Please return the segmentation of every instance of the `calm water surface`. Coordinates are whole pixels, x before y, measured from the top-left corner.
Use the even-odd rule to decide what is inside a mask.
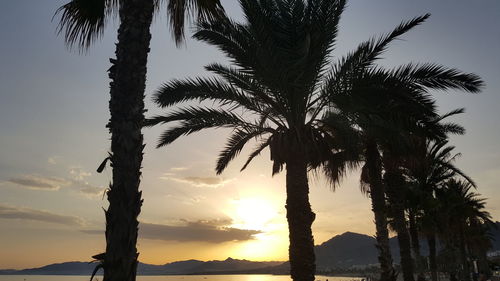
[[[174,275],[172,276],[138,276],[136,281],[291,281],[290,276],[272,275],[194,275]],[[48,275],[0,275],[0,281],[89,281],[89,276],[64,276],[60,275],[56,276]],[[346,277],[316,276],[316,280],[323,281],[360,281],[362,278]],[[102,281],[102,276],[98,276],[94,281]]]

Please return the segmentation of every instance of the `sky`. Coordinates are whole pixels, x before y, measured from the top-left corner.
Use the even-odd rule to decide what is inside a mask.
[[[66,0],[19,0],[3,2],[0,13],[0,268],[25,268],[66,261],[89,261],[92,255],[104,252],[104,209],[107,205],[103,192],[111,180],[111,168],[98,175],[95,170],[108,153],[110,144],[107,130],[109,91],[107,74],[116,39],[117,20],[110,24],[102,39],[83,55],[68,49],[56,34],[57,20],[52,21],[53,14]],[[221,176],[214,175],[215,160],[230,131],[212,130],[186,137],[165,148],[154,149],[162,127],[144,130],[146,144],[142,182],[144,203],[141,214],[138,246],[141,262],[158,264],[187,259],[207,260],[233,258],[256,260],[286,260],[288,246],[285,213],[285,183],[283,175],[272,177],[268,150],[242,173],[238,172],[250,149],[245,149]],[[465,106],[466,113],[453,119],[467,128],[467,135],[452,138],[452,143],[462,155],[456,164],[478,183],[478,191],[487,199],[487,207],[495,220],[500,220],[500,154],[499,150],[500,92],[500,2],[496,0],[418,0],[350,0],[342,18],[334,58],[344,55],[363,41],[391,30],[402,21],[430,12],[430,19],[391,45],[380,64],[389,67],[411,62],[433,62],[478,74],[486,83],[484,90],[478,95],[452,92],[435,92],[442,113]],[[320,176],[310,178],[310,201],[317,218],[313,226],[315,244],[319,244],[338,234],[348,231],[374,235],[374,228],[369,199],[359,191],[359,172],[353,171],[334,192]],[[163,112],[151,102],[151,95],[163,83],[171,79],[209,75],[203,69],[204,65],[214,62],[227,63],[227,59],[213,47],[190,39],[179,49],[173,43],[164,13],[159,13],[154,20],[146,92],[147,116]],[[226,0],[222,2],[230,17],[243,20],[236,0]]]

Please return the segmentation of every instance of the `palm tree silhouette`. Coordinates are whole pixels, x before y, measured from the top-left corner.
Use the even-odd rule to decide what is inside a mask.
[[[336,150],[334,137],[322,128],[317,116],[310,117],[309,113],[316,110],[324,110],[329,90],[320,88],[320,83],[328,80],[327,66],[329,55],[334,46],[339,19],[346,1],[310,1],[306,4],[302,1],[266,1],[240,0],[247,23],[243,24],[236,23],[230,20],[200,24],[193,37],[218,47],[230,58],[235,67],[228,67],[218,64],[211,64],[205,68],[218,75],[218,78],[201,78],[171,81],[162,87],[155,96],[155,102],[164,108],[181,102],[209,100],[215,102],[215,107],[191,106],[175,110],[163,116],[157,116],[147,121],[149,125],[181,121],[161,135],[158,146],[167,145],[181,136],[193,133],[203,129],[224,127],[234,129],[217,161],[216,171],[219,175],[239,153],[248,141],[255,138],[260,139],[260,143],[250,155],[242,170],[268,146],[273,163],[272,174],[277,174],[286,166],[286,206],[290,241],[289,254],[292,279],[298,281],[313,281],[315,270],[314,243],[311,228],[315,216],[309,203],[308,169],[321,166],[327,169],[317,158],[336,159],[344,152]],[[331,173],[341,172],[341,168]]]
[[[370,195],[375,216],[377,245],[381,267],[381,280],[390,280],[395,278],[388,241],[386,195],[392,199],[391,209],[396,205],[404,212],[404,197],[401,191],[405,184],[398,172],[402,162],[403,156],[413,149],[410,141],[417,135],[428,134],[430,138],[443,138],[447,132],[460,133],[460,128],[453,124],[442,124],[438,122],[449,115],[441,117],[437,114],[434,100],[428,91],[432,89],[460,89],[476,93],[482,85],[482,81],[476,75],[463,73],[455,69],[450,69],[434,64],[408,64],[388,71],[378,67],[372,67],[358,72],[357,76],[349,78],[349,86],[332,96],[331,100],[335,108],[358,129],[361,141],[359,154],[364,163],[361,175],[362,190]],[[404,237],[405,232],[401,227],[402,251],[401,256],[406,258],[402,261],[405,278],[412,278],[412,263],[409,245],[409,237]],[[391,175],[391,171],[398,182],[388,185]],[[399,226],[404,225],[404,216],[399,215]],[[398,161],[393,161],[388,157],[391,153],[397,157]],[[424,16],[421,21],[426,20]]]
[[[106,253],[95,256],[102,260],[101,265],[104,269],[104,281],[120,280],[135,280],[138,254],[136,247],[138,227],[138,217],[142,203],[141,194],[139,188],[144,145],[141,130],[144,120],[144,95],[147,67],[147,58],[151,36],[150,27],[154,12],[159,7],[161,0],[72,0],[57,10],[56,15],[60,15],[58,31],[62,33],[68,46],[86,50],[93,42],[101,37],[107,24],[114,15],[118,14],[120,21],[115,54],[117,59],[109,59],[112,65],[109,70],[111,98],[109,104],[111,118],[107,126],[111,134],[111,150],[108,157],[99,168],[98,172],[102,171],[107,160],[110,160],[113,171],[113,180],[107,193],[109,208],[105,211],[106,221]],[[180,43],[183,39],[185,14],[189,11],[194,12],[201,19],[214,17],[223,13],[218,0],[168,0],[167,10],[176,42]]]
[[[366,167],[372,174],[369,179],[376,218],[384,281],[394,276],[388,243],[387,220],[384,186],[382,179],[382,152],[384,147],[395,147],[401,139],[398,134],[402,128],[410,133],[408,123],[420,130],[421,123],[429,124],[436,121],[435,103],[428,94],[428,89],[462,89],[476,93],[482,83],[478,76],[432,64],[410,64],[391,70],[374,67],[374,63],[392,41],[427,19],[427,15],[402,23],[387,35],[364,42],[354,51],[331,65],[330,55],[336,38],[338,22],[346,1],[284,1],[272,0],[260,1],[240,0],[247,23],[241,24],[230,20],[213,23],[201,23],[193,37],[218,47],[230,58],[233,68],[211,63],[206,69],[216,74],[217,78],[201,78],[170,81],[161,87],[155,96],[155,102],[163,108],[191,101],[212,101],[215,107],[187,106],[171,111],[165,115],[153,117],[146,122],[151,126],[164,123],[176,123],[161,135],[158,147],[168,145],[180,137],[209,128],[231,128],[233,132],[217,161],[216,172],[221,173],[251,139],[259,139],[260,143],[250,155],[242,170],[268,146],[270,150],[274,175],[286,167],[287,195],[287,216],[290,234],[289,253],[292,279],[297,280],[313,280],[315,267],[311,227],[314,217],[308,198],[308,170],[321,169],[335,186],[348,170],[358,166],[362,159],[359,154],[360,139],[367,144]],[[355,131],[361,130],[362,138]]]
[[[485,233],[477,226],[482,225],[492,225],[491,216],[485,209],[485,199],[479,197],[480,195],[472,191],[474,187],[470,182],[456,179],[450,179],[443,188],[436,191],[436,196],[440,203],[441,223],[446,224],[447,228],[443,230],[441,237],[448,248],[457,252],[459,257],[458,262],[461,265],[458,268],[460,279],[468,281],[471,280],[470,270],[471,266],[469,259],[471,254],[470,250],[476,246],[471,244],[478,241],[477,235],[481,236],[483,241]]]
[[[432,281],[437,281],[436,244],[436,236],[441,224],[439,221],[439,203],[435,197],[435,191],[444,187],[447,181],[455,177],[460,177],[474,185],[476,184],[464,173],[453,164],[456,159],[461,153],[453,153],[455,147],[448,145],[448,139],[434,140],[419,138],[414,143],[414,150],[412,154],[405,163],[409,185],[407,196],[407,205],[409,221],[409,229],[412,243],[412,247],[416,258],[420,258],[419,233],[424,234],[427,239],[429,250],[429,265]],[[459,109],[447,114],[447,116],[462,113],[463,109]],[[458,124],[453,126],[458,128]]]

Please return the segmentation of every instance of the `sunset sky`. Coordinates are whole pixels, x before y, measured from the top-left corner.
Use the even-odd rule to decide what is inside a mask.
[[[104,251],[104,216],[102,208],[108,207],[103,192],[111,180],[111,168],[99,175],[94,171],[107,155],[110,144],[107,130],[109,90],[106,70],[110,67],[108,58],[113,56],[118,21],[110,24],[103,38],[83,56],[66,48],[61,37],[56,36],[57,18],[51,22],[54,11],[68,0],[18,0],[2,2],[0,15],[0,269],[35,267],[51,263],[76,260],[88,262],[93,255]],[[167,148],[154,149],[162,128],[144,130],[146,146],[141,187],[144,199],[138,245],[141,262],[158,264],[187,259],[207,260],[233,258],[256,260],[286,260],[288,243],[285,215],[285,175],[272,176],[268,150],[243,172],[239,172],[249,148],[219,178],[214,174],[215,161],[229,131],[214,130],[183,138]],[[500,220],[500,66],[500,0],[423,0],[417,1],[385,0],[351,0],[342,18],[335,56],[342,56],[370,37],[390,31],[403,20],[430,12],[431,18],[392,45],[379,64],[393,66],[409,62],[434,62],[480,75],[487,82],[484,91],[478,95],[459,93],[435,93],[442,113],[460,107],[466,107],[466,113],[453,119],[467,128],[467,135],[452,138],[452,142],[463,155],[456,164],[476,181],[494,219]],[[359,192],[358,175],[356,171],[349,175],[335,192],[319,177],[311,177],[310,201],[317,216],[313,228],[316,245],[336,235],[348,231],[374,235],[373,219],[368,198]],[[151,95],[162,83],[171,79],[207,75],[202,66],[212,62],[226,62],[224,56],[213,47],[191,40],[177,50],[173,44],[164,14],[160,13],[154,21],[146,94],[148,116],[161,112],[151,103]],[[241,20],[241,12],[236,0],[224,0],[223,4],[229,15]]]

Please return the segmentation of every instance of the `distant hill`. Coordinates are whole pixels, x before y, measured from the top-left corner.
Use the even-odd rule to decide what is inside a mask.
[[[289,274],[289,263],[276,261],[270,262],[258,262],[228,258],[222,261],[215,260],[211,261],[188,260],[169,263],[162,265],[155,265],[138,263],[138,275],[169,275],[210,274]],[[317,270],[344,269],[356,266],[364,266],[378,263],[378,253],[375,246],[376,242],[375,238],[370,236],[351,232],[347,232],[334,237],[320,245],[315,246]],[[67,262],[65,263],[53,264],[38,268],[19,270],[5,269],[0,271],[0,275],[89,275],[96,265],[83,262]],[[489,231],[494,239],[492,250],[500,251],[500,222],[496,222],[497,228]],[[397,239],[394,237],[389,240],[393,258],[396,263],[400,261]],[[420,244],[422,254],[427,256],[428,250],[426,241],[422,240]]]
[[[354,266],[364,266],[378,263],[378,252],[375,246],[376,242],[375,238],[367,235],[349,232],[338,235],[327,241],[315,247],[317,268],[320,270],[342,268],[348,268]],[[500,251],[500,222],[496,222],[496,228],[492,228],[490,232],[492,237],[492,251]],[[389,239],[393,260],[398,264],[400,260],[399,247],[397,240],[397,236]],[[428,245],[426,239],[420,240],[421,253],[425,256],[428,255]]]
[[[378,251],[376,247],[376,240],[374,237],[362,234],[350,232],[346,232],[336,236],[320,245],[315,246],[315,250],[317,263],[317,268],[320,270],[340,268],[349,268],[353,266],[364,266],[378,263]],[[393,259],[396,263],[400,261],[398,244],[396,236],[389,239],[389,242]],[[422,241],[421,245],[423,253],[427,252],[426,242]]]
[[[271,268],[284,262],[256,262],[245,260],[240,260],[229,258],[223,261],[207,261],[191,260],[174,262],[163,265],[155,265],[140,263],[138,264],[138,275],[172,275],[203,274],[212,274],[222,272],[236,272],[249,271],[264,268]],[[93,270],[96,264],[90,264],[86,262],[66,262],[64,263],[52,264],[38,268],[15,270],[10,269],[6,270],[0,270],[0,275],[89,275]]]

